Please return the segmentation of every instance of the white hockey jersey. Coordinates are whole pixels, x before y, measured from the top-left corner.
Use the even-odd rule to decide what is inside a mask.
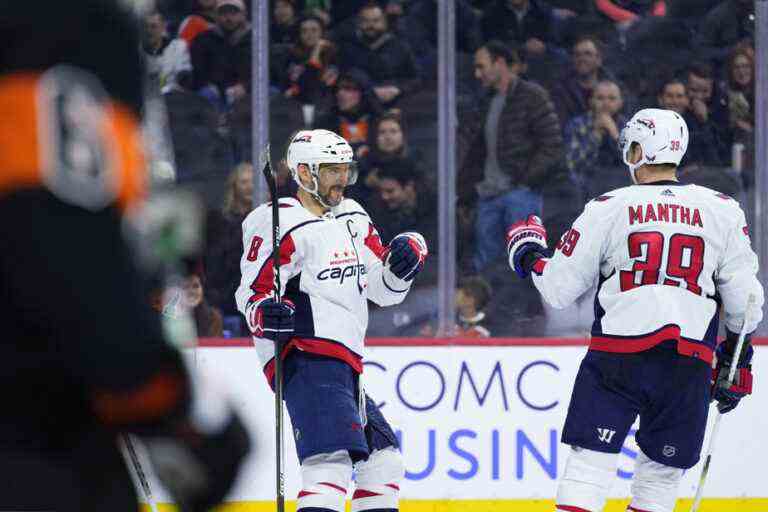
[[[565,308],[596,283],[595,316],[590,349],[613,352],[640,352],[669,339],[676,339],[679,353],[711,362],[718,329],[719,309],[722,304],[727,329],[740,332],[749,295],[755,294],[758,307],[752,312],[747,329],[753,332],[762,318],[763,289],[756,277],[758,266],[757,258],[751,247],[744,213],[733,198],[704,187],[664,181],[618,189],[590,201],[572,227],[561,239],[552,258],[538,260],[534,266],[533,281],[545,300],[555,308]]]
[[[293,348],[344,360],[358,372],[362,372],[364,340],[368,322],[368,299],[382,306],[397,304],[405,298],[411,283],[399,279],[382,265],[386,250],[366,211],[355,200],[347,199],[322,218],[306,210],[296,198],[281,198],[280,203],[280,258],[281,294],[295,304],[295,336],[283,352],[283,357]],[[244,253],[241,259],[241,282],[236,294],[237,307],[245,317],[252,333],[257,306],[261,301],[273,295],[274,273],[272,258],[272,216],[270,204],[263,204],[250,213],[243,222],[243,241]],[[253,338],[267,377],[271,382],[273,373],[274,343],[268,339]]]

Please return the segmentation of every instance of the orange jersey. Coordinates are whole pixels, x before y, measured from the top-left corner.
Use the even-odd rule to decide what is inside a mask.
[[[198,15],[190,15],[183,20],[179,28],[178,37],[186,42],[188,46],[191,46],[193,40],[200,34],[210,29],[213,25],[209,20],[202,16]]]
[[[0,151],[0,197],[19,188],[48,188],[59,198],[75,185],[78,190],[70,190],[85,197],[84,201],[101,202],[105,204],[115,203],[123,210],[144,196],[146,173],[138,120],[129,109],[98,95],[90,95],[87,87],[79,87],[78,78],[91,76],[68,68],[57,68],[45,73],[15,73],[0,78]],[[94,193],[87,197],[89,185],[93,185]]]

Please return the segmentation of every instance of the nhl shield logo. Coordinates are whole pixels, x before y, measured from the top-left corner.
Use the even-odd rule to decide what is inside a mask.
[[[676,448],[673,446],[669,445],[665,445],[663,448],[662,453],[664,456],[669,458],[673,457],[676,453]]]

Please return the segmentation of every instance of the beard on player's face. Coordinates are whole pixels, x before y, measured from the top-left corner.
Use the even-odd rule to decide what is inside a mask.
[[[318,194],[325,205],[332,207],[338,206],[344,198],[344,186],[339,184],[334,184],[329,186],[319,188]]]

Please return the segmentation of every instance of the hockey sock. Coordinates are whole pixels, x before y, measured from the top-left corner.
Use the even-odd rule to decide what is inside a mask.
[[[346,495],[346,489],[328,482],[321,482],[314,485],[306,487],[299,492],[298,496],[297,511],[306,512],[343,512]]]
[[[615,477],[618,454],[599,452],[578,447],[572,447],[564,472],[559,484],[556,501],[557,505],[556,510],[567,512],[598,512],[602,510],[612,483]]]
[[[367,485],[364,487],[358,487],[353,495],[352,502],[352,512],[396,512],[398,509],[398,504],[399,486],[395,484],[387,484],[383,485]]]
[[[347,493],[347,486],[350,481],[352,470],[352,463],[346,450],[340,450],[335,452],[315,455],[304,460],[301,467],[302,477],[302,488],[298,495],[297,510],[301,512],[343,512]]]
[[[647,457],[641,449],[635,463],[635,470],[632,481],[631,488],[632,500],[627,510],[635,512],[673,512],[677,495],[678,486],[684,470],[656,462]]]

